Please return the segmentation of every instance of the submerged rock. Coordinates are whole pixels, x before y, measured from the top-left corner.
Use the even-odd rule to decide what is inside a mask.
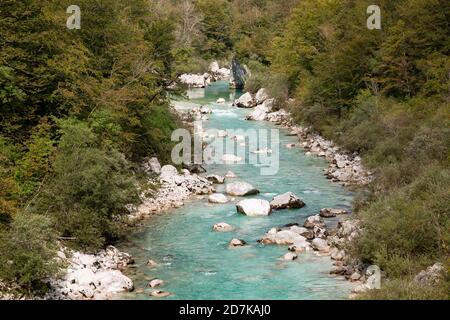
[[[166,283],[163,280],[159,279],[154,279],[150,281],[148,285],[149,287],[154,288],[161,286],[162,286]]]
[[[270,203],[268,201],[260,199],[247,199],[239,202],[236,207],[238,212],[252,217],[255,216],[266,216],[270,215],[271,211]]]
[[[220,223],[218,223],[213,226],[213,231],[220,232],[230,232],[234,230],[234,227],[224,222]]]
[[[288,261],[292,261],[297,259],[298,257],[298,255],[294,253],[290,252],[289,252],[284,255],[283,255],[282,259]]]
[[[159,298],[166,297],[170,296],[171,294],[172,293],[160,290],[155,290],[150,293],[151,296]]]
[[[242,247],[246,245],[246,242],[244,240],[238,239],[232,239],[229,243],[229,247],[233,247],[231,248],[238,247]]]
[[[287,192],[287,193],[280,195],[274,197],[273,199],[270,203],[271,208],[274,210],[286,209],[291,208],[301,208],[305,206],[304,202],[299,198],[291,192]]]

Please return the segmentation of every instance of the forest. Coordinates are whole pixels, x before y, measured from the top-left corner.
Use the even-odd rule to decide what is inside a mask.
[[[63,0],[3,0],[0,11],[0,279],[17,285],[17,290],[29,294],[40,294],[46,290],[45,281],[61,268],[53,260],[59,243],[78,250],[93,252],[124,238],[131,226],[126,223],[126,205],[139,202],[139,190],[143,180],[137,169],[143,157],[155,156],[165,163],[170,163],[171,132],[182,125],[170,107],[170,95],[184,93],[173,86],[181,73],[204,73],[213,59],[225,65],[235,56],[251,70],[245,89],[253,93],[263,87],[276,99],[278,108],[289,110],[299,124],[309,126],[347,151],[361,153],[365,166],[374,173],[375,179],[367,189],[359,190],[352,209],[363,224],[364,234],[354,240],[349,249],[356,258],[380,266],[386,279],[381,289],[362,295],[367,299],[449,299],[450,279],[433,288],[419,286],[412,281],[415,274],[436,262],[441,262],[450,271],[449,246],[450,232],[450,2],[445,0],[285,0],[123,0],[76,0],[82,12],[81,30],[66,29],[66,8],[73,3]],[[373,1],[382,9],[381,30],[369,30],[366,25],[368,7]]]

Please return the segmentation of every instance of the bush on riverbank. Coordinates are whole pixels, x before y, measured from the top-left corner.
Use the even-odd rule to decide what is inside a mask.
[[[368,193],[363,194],[355,205],[356,213],[365,231],[354,243],[353,254],[365,262],[380,265],[388,279],[383,290],[365,295],[371,298],[424,298],[449,297],[442,294],[442,288],[448,287],[448,280],[438,288],[421,288],[410,281],[415,274],[438,261],[448,264],[448,250],[450,243],[449,187],[450,137],[449,49],[448,26],[450,7],[448,1],[435,0],[431,1],[406,0],[396,3],[381,1],[383,31],[365,29],[365,10],[371,2],[329,1],[310,1],[300,2],[287,22],[284,34],[274,39],[271,54],[271,73],[287,75],[291,95],[297,102],[290,110],[298,122],[311,126],[323,135],[333,140],[350,152],[356,151],[362,153],[365,165],[374,172],[375,178]],[[400,289],[388,292],[398,284]]]

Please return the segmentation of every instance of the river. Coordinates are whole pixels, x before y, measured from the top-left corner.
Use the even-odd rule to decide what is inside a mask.
[[[353,194],[339,185],[332,183],[324,177],[323,170],[327,165],[324,159],[306,155],[302,148],[287,149],[283,145],[298,142],[297,138],[288,135],[288,131],[281,129],[280,134],[280,157],[278,174],[271,176],[260,176],[260,166],[251,164],[237,165],[218,164],[205,166],[209,173],[225,174],[230,169],[238,176],[238,180],[249,182],[262,192],[256,198],[271,200],[274,195],[291,191],[303,199],[307,206],[299,209],[277,211],[268,217],[251,218],[236,213],[235,203],[220,205],[207,203],[207,199],[189,201],[184,207],[151,217],[119,249],[133,254],[137,267],[126,274],[135,282],[136,291],[119,296],[124,299],[156,299],[148,295],[151,289],[145,287],[152,278],[162,279],[167,283],[160,289],[173,293],[168,299],[216,299],[220,300],[229,299],[245,300],[250,299],[344,299],[350,294],[350,284],[342,278],[329,277],[332,264],[330,257],[319,257],[312,253],[300,253],[298,259],[292,262],[282,262],[278,259],[287,252],[287,246],[262,245],[257,242],[270,228],[296,222],[302,224],[307,217],[326,207],[349,208]],[[204,89],[193,89],[188,92],[191,99],[185,105],[191,107],[192,103],[210,106],[214,112],[205,124],[206,128],[227,129],[269,129],[276,128],[272,123],[248,121],[243,119],[249,111],[215,103],[219,97],[228,101],[240,93],[229,90],[227,82],[219,81]],[[219,222],[226,222],[238,228],[233,233],[217,233],[212,231],[212,226]],[[234,249],[228,249],[228,243],[233,237],[245,240],[250,246]],[[150,268],[145,264],[150,258],[158,262],[157,268]],[[224,186],[217,186],[218,192],[223,191]],[[178,105],[183,105],[184,101],[178,101]]]

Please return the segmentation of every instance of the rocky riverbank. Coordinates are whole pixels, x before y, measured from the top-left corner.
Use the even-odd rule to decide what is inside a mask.
[[[183,74],[179,76],[179,82],[191,88],[205,88],[214,82],[221,80],[229,80],[232,74],[232,70],[224,67],[220,67],[218,62],[214,60],[210,65],[207,72],[200,74]]]

